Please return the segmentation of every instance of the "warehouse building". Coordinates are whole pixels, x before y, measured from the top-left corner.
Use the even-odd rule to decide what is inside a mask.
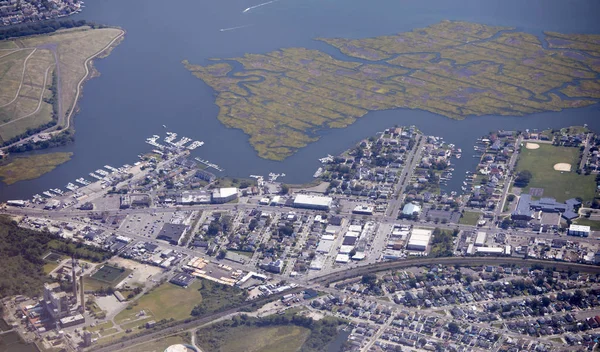
[[[407,250],[424,251],[426,250],[432,236],[432,231],[425,229],[413,229],[410,236],[409,240],[407,244]]]
[[[302,208],[320,210],[329,210],[331,207],[333,199],[329,197],[313,195],[297,194],[292,205],[297,208]]]
[[[179,273],[170,280],[169,282],[176,285],[183,287],[187,287],[193,282],[194,278],[194,277],[185,273]]]
[[[484,246],[486,241],[487,235],[485,232],[478,232],[475,241],[475,246],[479,247],[483,247]]]
[[[475,254],[492,255],[501,255],[505,254],[505,248],[501,247],[479,247],[475,248]]]
[[[573,224],[569,226],[568,235],[572,236],[587,237],[589,236],[591,230],[590,226],[578,225]]]
[[[157,239],[166,241],[174,245],[178,245],[180,241],[184,236],[187,231],[187,226],[182,224],[172,224],[168,223],[163,225]]]

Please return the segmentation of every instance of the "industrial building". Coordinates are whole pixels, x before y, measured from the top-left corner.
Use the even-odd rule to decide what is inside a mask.
[[[333,200],[331,197],[313,195],[297,194],[292,205],[297,208],[302,208],[320,210],[329,210],[332,204]]]
[[[221,204],[229,202],[234,200],[238,198],[238,189],[234,187],[231,187],[227,188],[220,188],[212,191],[212,202],[217,204]]]
[[[476,247],[475,249],[475,253],[479,254],[488,255],[501,255],[505,253],[505,248],[501,247]]]
[[[316,249],[316,252],[319,253],[329,253],[333,245],[334,241],[332,240],[324,240],[322,239],[319,243]]]
[[[485,232],[478,232],[475,241],[475,246],[479,247],[483,247],[484,246],[486,241],[487,235]]]
[[[568,235],[572,236],[587,237],[589,236],[591,230],[590,226],[579,225],[571,224],[568,230]]]
[[[413,229],[410,236],[409,240],[407,244],[407,250],[424,251],[426,250],[432,236],[432,231],[425,229]]]
[[[66,292],[61,291],[60,284],[58,283],[45,283],[43,297],[44,295],[44,303],[46,310],[53,319],[60,319],[69,315],[70,311],[69,306],[69,299]]]
[[[194,278],[194,277],[185,273],[179,273],[170,280],[169,282],[176,285],[183,287],[187,287],[193,282]]]
[[[157,237],[157,239],[166,241],[174,245],[178,245],[180,241],[183,237],[187,231],[187,226],[182,224],[172,224],[168,223],[163,225],[160,232]]]

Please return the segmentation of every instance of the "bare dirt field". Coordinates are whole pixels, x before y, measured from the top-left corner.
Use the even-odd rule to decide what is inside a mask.
[[[526,143],[526,149],[538,149],[540,148],[539,144],[535,143]]]
[[[120,285],[126,284],[131,285],[141,284],[143,285],[148,281],[148,278],[162,272],[160,268],[149,265],[143,264],[127,259],[118,257],[114,257],[107,263],[113,265],[117,265],[121,267],[132,270],[131,277],[126,278]]]
[[[571,164],[565,163],[558,163],[554,165],[554,170],[561,171],[565,171],[570,172],[571,170]]]

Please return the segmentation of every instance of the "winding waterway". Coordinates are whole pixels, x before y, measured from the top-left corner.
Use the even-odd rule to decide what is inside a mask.
[[[101,76],[86,83],[79,105],[81,111],[75,116],[76,143],[53,151],[74,151],[72,160],[36,180],[19,182],[11,186],[0,184],[0,199],[28,198],[50,188],[61,187],[77,178],[82,177],[106,164],[114,166],[136,162],[136,155],[150,150],[144,139],[154,134],[164,135],[166,129],[206,143],[192,154],[211,161],[226,169],[223,174],[240,177],[252,174],[285,173],[284,183],[308,183],[319,164],[317,159],[328,154],[337,154],[362,139],[393,125],[415,125],[425,133],[439,136],[463,149],[463,158],[455,161],[455,178],[448,184],[448,190],[460,190],[464,171],[472,169],[478,161],[469,154],[476,138],[496,129],[555,128],[585,123],[600,132],[600,105],[554,113],[543,113],[525,117],[485,116],[456,121],[428,112],[404,109],[369,113],[347,128],[324,131],[320,139],[282,162],[259,159],[242,131],[225,128],[217,119],[218,108],[214,103],[215,93],[200,80],[192,76],[180,62],[185,59],[195,64],[206,64],[210,58],[237,57],[246,53],[263,53],[286,47],[303,47],[322,50],[339,58],[344,56],[324,43],[312,40],[316,37],[360,38],[408,31],[444,20],[461,20],[493,25],[509,26],[538,35],[546,30],[567,33],[600,33],[600,24],[596,16],[600,11],[600,2],[593,0],[564,1],[560,0],[491,0],[483,2],[478,0],[283,0],[242,12],[264,0],[226,0],[212,1],[182,0],[171,2],[152,0],[87,0],[83,13],[75,17],[123,28],[127,32],[125,40],[107,58],[94,62]]]

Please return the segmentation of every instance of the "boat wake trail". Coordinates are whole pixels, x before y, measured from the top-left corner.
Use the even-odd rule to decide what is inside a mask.
[[[256,8],[263,6],[280,1],[281,0],[273,0],[271,1],[270,1],[253,6],[247,8],[242,12],[245,13],[246,13]]]
[[[236,27],[224,28],[220,29],[221,32],[223,32],[235,30],[245,28],[252,26],[250,23],[249,25],[237,26]]]

